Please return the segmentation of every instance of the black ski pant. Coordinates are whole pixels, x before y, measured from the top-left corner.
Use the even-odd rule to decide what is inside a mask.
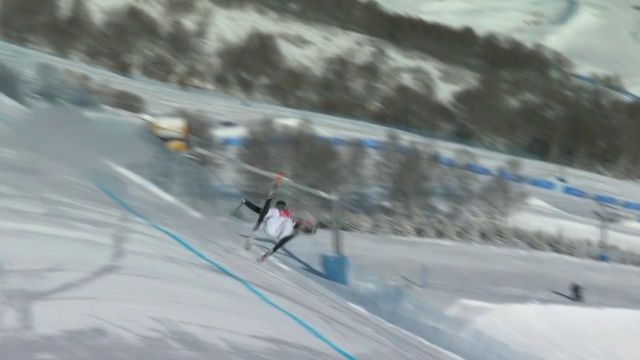
[[[244,206],[245,205],[246,206],[254,212],[260,215],[259,216],[259,217],[256,224],[254,228],[255,232],[262,223],[267,213],[270,208],[270,203],[271,205],[272,198],[268,198],[265,202],[264,206],[262,208],[257,205],[249,200],[245,200]]]
[[[261,214],[262,210],[262,208],[254,203],[250,201],[245,199],[244,205],[257,214]],[[267,199],[267,200],[264,207],[267,208],[270,206],[271,199]]]
[[[279,248],[283,246],[288,242],[294,238],[297,234],[297,229],[294,233],[281,239],[274,247],[271,251],[273,255]]]

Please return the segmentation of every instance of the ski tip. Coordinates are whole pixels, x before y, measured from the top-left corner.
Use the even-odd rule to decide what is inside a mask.
[[[263,262],[274,253],[271,251],[269,251],[265,253],[258,258],[258,262],[262,263]]]

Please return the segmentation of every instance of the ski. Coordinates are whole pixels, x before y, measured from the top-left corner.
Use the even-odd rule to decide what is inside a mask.
[[[265,261],[268,257],[272,255],[274,253],[271,251],[269,251],[258,257],[257,261],[261,263]]]
[[[251,236],[248,237],[245,243],[245,249],[250,250],[253,245],[257,232],[269,209],[271,201],[275,195],[285,174],[278,172],[274,178],[272,188],[267,197],[260,213],[257,221],[252,230]]]

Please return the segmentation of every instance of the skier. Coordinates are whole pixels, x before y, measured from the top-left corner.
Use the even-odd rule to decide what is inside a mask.
[[[582,302],[584,301],[583,292],[583,287],[580,285],[576,283],[572,283],[570,287],[571,291],[571,297],[572,301],[577,302]]]
[[[269,210],[263,214],[263,208],[246,199],[241,199],[241,206],[244,205],[257,214],[264,217],[258,220],[258,224],[264,223],[264,231],[272,238],[278,242],[272,249],[261,256],[259,259],[260,263],[276,252],[281,247],[298,235],[300,231],[308,234],[315,233],[316,229],[311,221],[305,220],[294,219],[290,211],[288,210],[286,202],[282,200],[278,200],[274,208],[270,208],[272,197],[271,193],[264,206],[264,208]]]

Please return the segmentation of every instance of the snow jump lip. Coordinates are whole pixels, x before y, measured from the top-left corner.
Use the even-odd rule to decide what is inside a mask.
[[[347,352],[320,333],[318,330],[296,315],[285,309],[270,299],[263,293],[252,285],[247,281],[235,274],[217,262],[211,259],[191,245],[185,240],[168,229],[156,223],[142,213],[135,209],[124,200],[106,187],[100,184],[95,185],[114,202],[127,211],[142,220],[151,227],[166,235],[183,248],[198,258],[207,263],[222,273],[237,281],[260,300],[278,311],[292,320],[310,334],[332,349],[344,359],[355,360],[356,357]]]

